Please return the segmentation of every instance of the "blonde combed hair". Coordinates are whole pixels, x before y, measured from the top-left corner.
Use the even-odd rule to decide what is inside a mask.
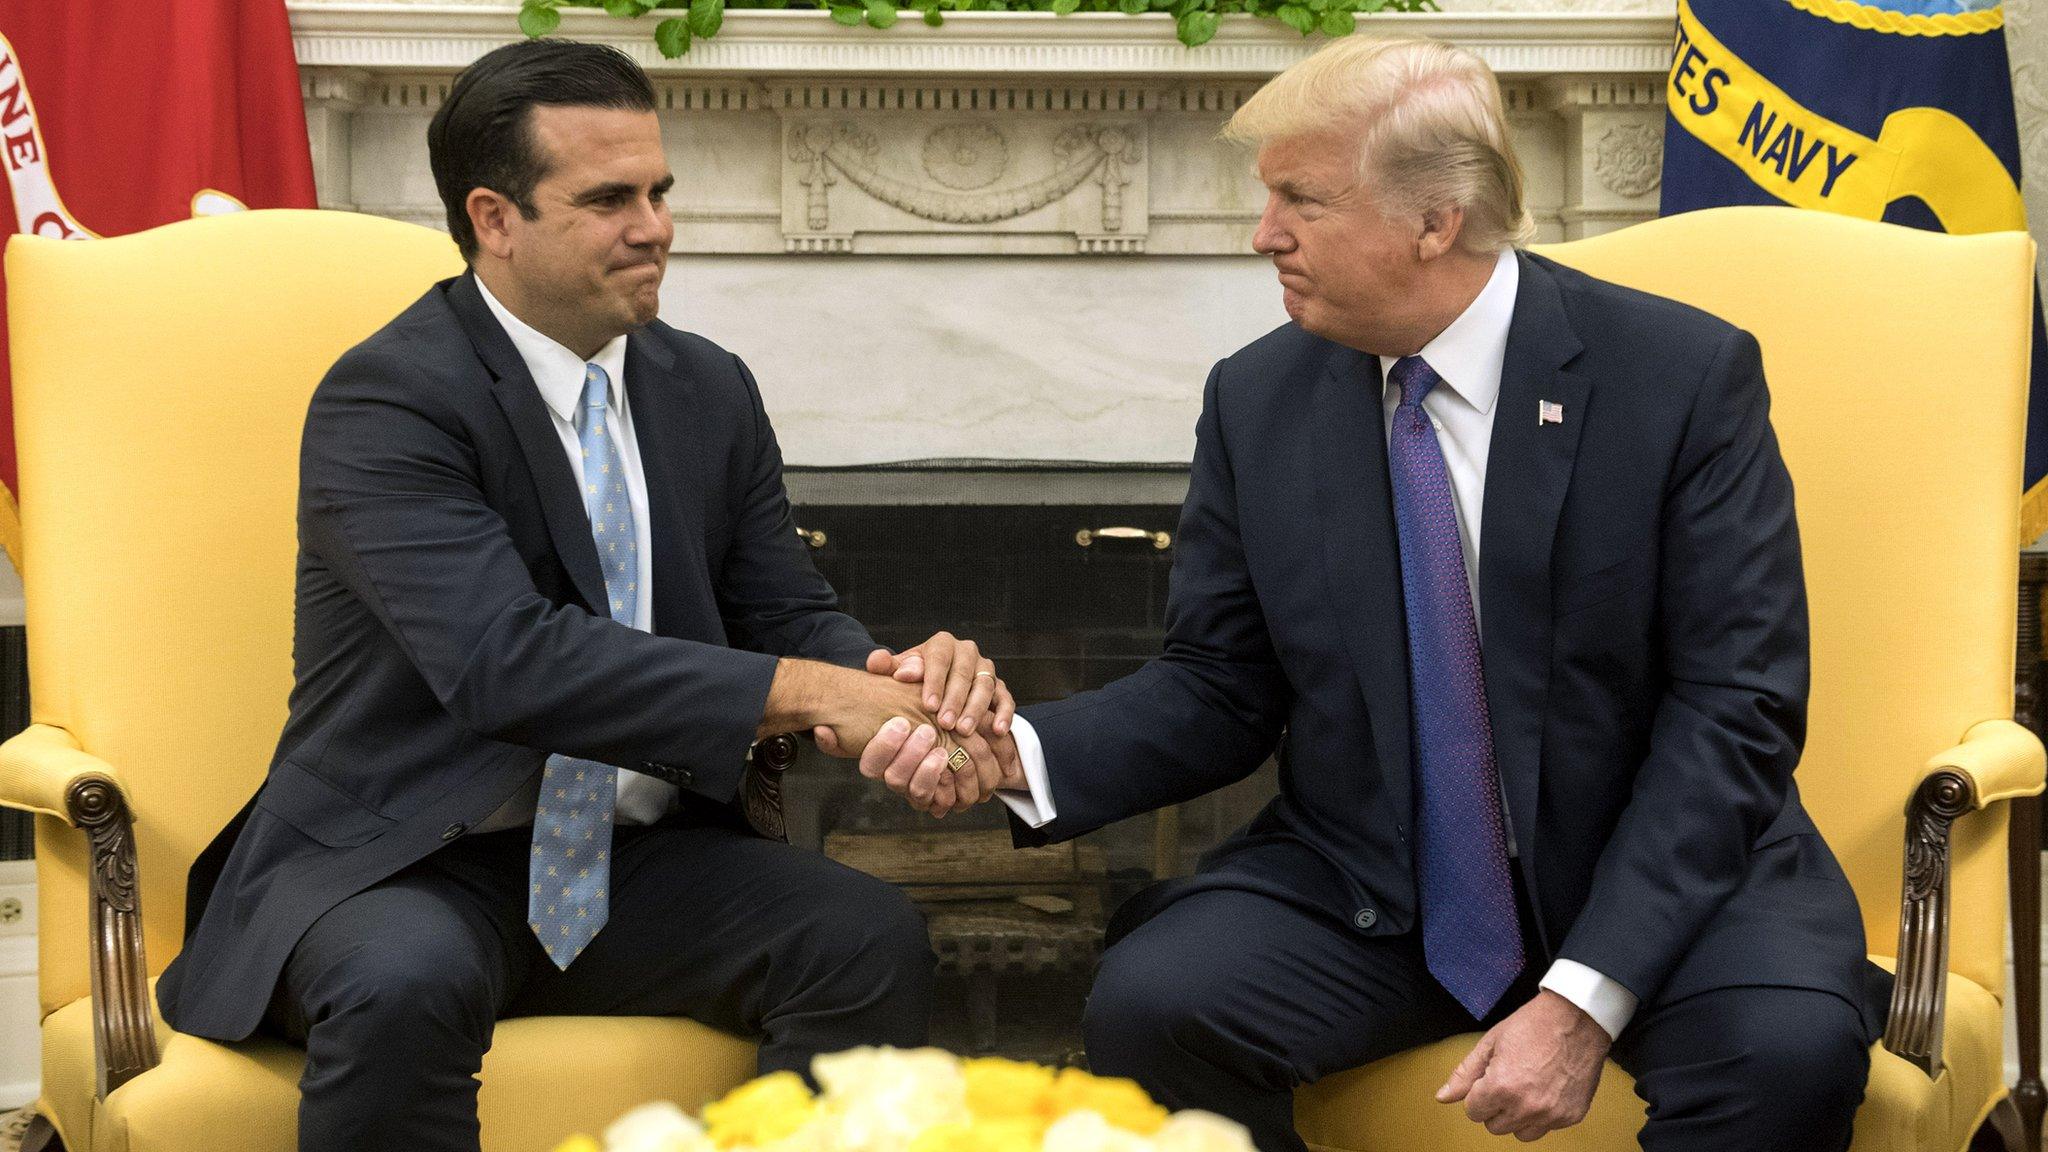
[[[1523,174],[1509,141],[1499,87],[1491,69],[1473,53],[1439,41],[1355,36],[1338,40],[1273,78],[1241,107],[1224,129],[1225,140],[1256,146],[1275,139],[1326,134],[1356,139],[1360,182],[1368,184],[1386,216],[1416,216],[1451,206],[1465,214],[1458,244],[1470,252],[1494,252],[1529,241],[1535,229],[1523,202]]]

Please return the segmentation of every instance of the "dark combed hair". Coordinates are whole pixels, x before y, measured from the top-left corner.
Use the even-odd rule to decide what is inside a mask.
[[[534,218],[533,188],[547,175],[548,160],[533,138],[531,109],[538,106],[574,106],[652,112],[657,106],[652,86],[637,62],[611,47],[556,39],[518,41],[490,51],[461,72],[427,129],[430,165],[445,210],[449,230],[466,260],[473,261],[477,252],[476,237],[465,206],[471,190],[485,187],[510,199],[527,219]]]

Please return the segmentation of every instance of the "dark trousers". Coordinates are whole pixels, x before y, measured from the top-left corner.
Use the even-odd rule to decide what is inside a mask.
[[[1168,1108],[1205,1108],[1246,1124],[1262,1152],[1302,1152],[1305,1146],[1293,1127],[1292,1093],[1298,1085],[1454,1034],[1488,1029],[1533,997],[1543,972],[1532,964],[1486,1020],[1474,1020],[1430,976],[1416,935],[1367,937],[1336,921],[1255,893],[1211,889],[1179,899],[1115,944],[1104,956],[1083,1019],[1092,1070],[1136,1079]],[[1649,1107],[1640,1145],[1649,1151],[1823,1152],[1848,1148],[1853,1115],[1865,1092],[1869,1041],[1855,1005],[1827,992],[1782,987],[1736,987],[1642,1006],[1611,1052]],[[1447,1107],[1424,1099],[1385,1102],[1392,1109]]]
[[[306,1048],[299,1133],[301,1152],[389,1149],[477,1152],[477,1075],[498,1019],[532,1014],[685,1016],[727,1032],[761,1038],[760,1069],[805,1073],[812,1055],[864,1044],[921,1045],[925,1041],[934,964],[922,918],[897,889],[810,852],[720,827],[666,824],[615,829],[610,915],[605,928],[565,972],[553,967],[526,924],[530,830],[519,829],[466,837],[405,872],[342,903],[313,924],[288,961],[265,1025]]]

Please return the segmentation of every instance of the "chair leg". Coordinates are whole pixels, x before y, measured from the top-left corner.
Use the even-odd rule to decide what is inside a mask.
[[[21,1146],[21,1152],[65,1152],[65,1146],[52,1125],[45,1117],[39,1115],[31,1119],[25,1132]]]
[[[2007,1098],[1998,1104],[1974,1136],[1970,1145],[1970,1152],[2032,1152],[2027,1145],[2019,1110],[2011,1099]]]
[[[2042,801],[2036,797],[2013,800],[2010,812],[2009,862],[2019,1077],[2012,1094],[2025,1150],[2038,1152],[2041,1147],[2043,1114],[2048,1108],[2048,1094],[2041,1077],[2041,958],[2040,954]],[[2048,652],[2044,650],[2043,596],[2048,587],[2048,556],[2031,552],[2021,556],[2016,645],[2015,718],[2038,735],[2048,728]]]
[[[2024,1149],[2033,1152],[2040,1150],[2044,1109],[2048,1101],[2041,1074],[2041,971],[2040,931],[2042,832],[2042,811],[2039,797],[2012,800],[2009,838],[2014,976],[2013,1003],[2016,1014],[2019,1075],[2009,1097],[2020,1123]]]

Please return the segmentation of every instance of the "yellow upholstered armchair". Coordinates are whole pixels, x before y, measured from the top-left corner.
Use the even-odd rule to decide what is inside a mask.
[[[338,355],[462,265],[448,237],[425,228],[341,212],[262,212],[177,223],[132,237],[74,242],[18,238],[6,250],[34,725],[0,748],[0,803],[37,812],[43,1086],[37,1110],[73,1152],[228,1147],[253,1152],[294,1150],[301,1052],[274,1040],[222,1045],[170,1032],[155,1015],[150,983],[180,947],[188,866],[262,780],[290,689],[297,450],[311,389]],[[754,1046],[682,1019],[533,1018],[505,1022],[484,1065],[480,1105],[484,1146],[493,1150],[545,1150],[570,1131],[594,1131],[631,1106],[657,1097],[701,1105],[754,1073]],[[549,1069],[548,1057],[573,1049],[588,1075],[567,1084]]]
[[[2007,804],[2043,788],[2042,745],[2013,719],[2019,487],[2034,269],[2032,242],[2017,232],[1957,238],[1786,208],[1729,208],[1681,215],[1541,251],[1594,275],[1691,303],[1749,330],[1761,340],[1777,429],[1795,486],[1811,608],[1813,677],[1809,735],[1797,778],[1808,810],[1839,856],[1858,894],[1872,956],[1900,976],[1857,1125],[1854,1150],[1964,1150],[1987,1121],[2010,1152],[2019,1152],[2019,1124],[2002,1073],[2003,940],[2007,918]],[[1478,1037],[1466,1035],[1331,1078],[1297,1094],[1297,1122],[1311,1148],[1352,1152],[1408,1152],[1520,1146],[1489,1134],[1430,1096]],[[1541,1141],[1558,1150],[1633,1149],[1644,1111],[1625,1074],[1610,1064],[1587,1122]],[[2038,932],[2038,907],[2015,930]]]

